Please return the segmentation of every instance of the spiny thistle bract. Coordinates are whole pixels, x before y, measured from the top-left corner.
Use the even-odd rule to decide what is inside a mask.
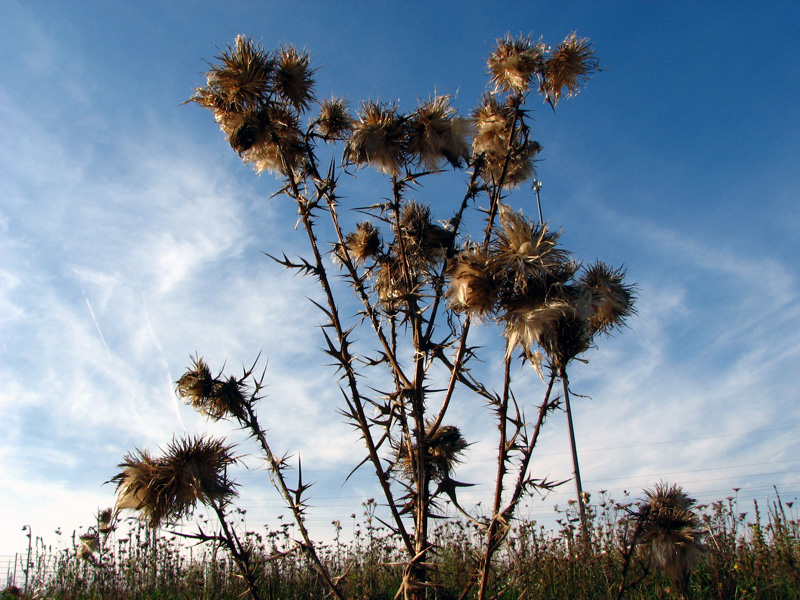
[[[555,107],[564,94],[572,97],[579,92],[581,87],[598,68],[598,61],[588,38],[578,38],[573,31],[558,47],[544,63],[544,74],[540,83],[540,91],[545,97],[546,101]]]
[[[489,72],[497,90],[508,92],[521,93],[527,91],[534,75],[542,70],[545,47],[541,42],[532,43],[530,37],[521,36],[514,40],[510,35],[502,39],[498,39],[494,50],[487,61]]]
[[[228,477],[227,467],[237,461],[231,454],[232,449],[221,440],[199,436],[172,441],[162,456],[154,458],[146,450],[129,453],[118,467],[123,470],[112,478],[111,482],[117,482],[117,501],[115,505],[115,513],[128,509],[138,511],[141,519],[156,528],[164,519],[179,520],[190,514],[198,503],[220,507],[237,495],[234,482]]]
[[[645,491],[645,502],[640,505],[638,516],[643,522],[640,542],[647,547],[656,563],[662,568],[669,579],[685,594],[688,588],[690,568],[707,552],[701,542],[700,519],[694,510],[696,499],[689,497],[678,485],[669,485],[662,482]]]

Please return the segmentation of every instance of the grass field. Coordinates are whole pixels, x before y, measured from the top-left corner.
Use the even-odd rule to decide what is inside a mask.
[[[631,503],[619,503],[602,496],[590,505],[591,538],[582,539],[577,516],[571,508],[559,513],[558,530],[547,530],[533,522],[518,522],[504,550],[498,554],[493,573],[491,596],[498,599],[537,599],[678,598],[680,594],[652,562],[645,547],[630,553],[622,594],[624,559],[632,534]],[[198,545],[164,530],[151,530],[130,519],[106,538],[103,548],[90,554],[87,560],[76,559],[76,548],[57,550],[37,544],[32,553],[27,597],[72,600],[107,599],[234,599],[246,592],[233,563],[222,549]],[[733,497],[700,508],[705,556],[692,570],[688,597],[698,599],[797,599],[800,595],[800,527],[793,502],[783,502],[779,496],[764,506],[738,507]],[[333,573],[341,577],[341,587],[349,599],[374,600],[394,598],[400,582],[403,557],[395,537],[374,518],[375,503],[366,503],[364,517],[357,523],[353,539],[320,546],[321,554]],[[272,531],[245,533],[259,567],[261,597],[278,600],[325,598],[326,589],[291,538],[288,525]],[[442,520],[435,531],[436,556],[435,587],[430,590],[430,598],[456,600],[466,588],[480,561],[482,538],[475,526],[456,520]],[[16,588],[7,583],[2,599],[26,596],[19,575]],[[79,551],[82,540],[73,533],[73,544]]]

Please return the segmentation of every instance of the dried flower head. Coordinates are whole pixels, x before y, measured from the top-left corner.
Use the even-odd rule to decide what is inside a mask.
[[[252,40],[240,35],[236,38],[233,47],[229,47],[217,59],[220,63],[211,67],[207,74],[207,87],[197,89],[191,100],[218,113],[235,112],[241,113],[258,106],[271,92],[274,79],[275,65],[274,59]]]
[[[379,231],[369,222],[362,222],[357,225],[356,231],[348,234],[345,240],[345,245],[351,259],[357,264],[363,264],[368,260],[379,255],[381,247],[381,242]]]
[[[534,176],[533,162],[541,149],[540,143],[528,139],[523,128],[514,128],[514,110],[509,104],[500,104],[494,96],[485,96],[481,104],[474,113],[476,134],[473,139],[473,155],[482,161],[481,174],[484,179],[506,186],[514,186]]]
[[[179,396],[189,403],[198,411],[206,415],[213,420],[223,419],[232,417],[241,420],[246,414],[246,405],[253,400],[246,397],[246,384],[232,376],[226,379],[220,379],[212,377],[210,370],[202,358],[192,358],[192,366],[176,383],[176,390]]]
[[[437,96],[422,105],[410,116],[408,123],[408,152],[419,164],[432,171],[438,170],[443,158],[453,167],[459,167],[470,158],[470,146],[467,139],[471,129],[471,123],[466,119],[458,117],[455,109],[450,105],[450,96]]]
[[[314,82],[313,75],[314,71],[309,66],[309,56],[307,52],[300,53],[293,45],[281,49],[277,64],[277,69],[275,73],[275,89],[281,98],[287,101],[296,109],[300,111],[306,110],[313,99],[313,90]]]
[[[545,62],[543,76],[540,83],[540,92],[545,95],[546,101],[555,107],[565,93],[571,97],[578,93],[583,83],[585,83],[598,68],[598,61],[595,53],[588,38],[578,38],[573,31],[558,47]]]
[[[586,269],[580,279],[581,283],[592,290],[593,296],[592,302],[593,310],[590,322],[593,332],[609,333],[613,330],[621,328],[628,317],[635,313],[635,292],[633,286],[627,285],[623,282],[625,275],[625,269],[614,269],[604,263],[597,261]]]
[[[480,105],[473,113],[475,125],[475,135],[473,139],[473,151],[475,155],[504,155],[508,146],[513,126],[513,109],[508,105],[500,104],[495,96],[485,95]]]
[[[409,273],[410,281],[406,280],[404,270],[398,257],[392,254],[380,258],[377,269],[375,273],[373,286],[384,309],[389,314],[396,313],[404,304],[417,295],[419,286],[419,273],[411,268]]]
[[[423,442],[426,455],[426,460],[429,464],[431,476],[434,481],[440,482],[450,477],[456,465],[461,462],[461,456],[463,452],[469,445],[463,437],[459,429],[454,426],[441,426],[433,433],[429,424],[426,436]],[[415,466],[412,457],[416,454],[416,449],[409,450],[409,442],[405,437],[396,444],[396,459],[395,464],[405,480],[412,480]],[[414,446],[414,437],[410,446]]]
[[[98,512],[97,520],[98,524],[98,530],[100,533],[107,534],[111,532],[115,529],[113,509],[111,507]]]
[[[488,60],[488,67],[491,79],[497,90],[508,92],[522,93],[528,90],[532,76],[543,68],[543,56],[545,48],[541,42],[533,44],[529,36],[521,36],[516,39],[512,39],[509,34],[506,38],[497,40],[497,45]]]
[[[152,527],[157,527],[163,519],[179,520],[192,512],[198,502],[205,505],[223,504],[236,495],[235,484],[228,477],[226,468],[237,460],[231,456],[231,448],[219,440],[202,436],[172,441],[162,457],[154,458],[144,450],[129,454],[118,466],[122,471],[110,480],[117,484],[116,512],[126,509],[138,511],[142,520],[147,520]]]
[[[555,318],[548,321],[542,328],[538,335],[538,343],[547,356],[552,366],[557,369],[563,369],[570,361],[590,348],[592,343],[592,337],[589,321],[591,313],[591,291],[583,286],[558,285],[553,287],[560,292],[560,297],[555,303],[559,309],[559,315]]]
[[[639,506],[639,517],[642,521],[642,532],[640,541],[648,547],[654,560],[663,569],[670,580],[685,594],[688,588],[689,574],[691,567],[706,554],[706,550],[701,542],[700,519],[694,510],[696,500],[690,497],[677,485],[670,485],[660,482],[651,490],[645,490],[645,502]]]
[[[99,534],[92,528],[89,532],[79,536],[80,544],[76,552],[76,558],[79,560],[93,561],[93,554],[99,550],[100,546]]]
[[[255,124],[245,123],[251,128],[247,133],[249,145],[241,145],[241,133],[237,131],[229,137],[232,147],[240,152],[244,161],[252,165],[258,173],[268,170],[278,174],[286,174],[290,171],[296,171],[303,166],[306,151],[303,135],[299,127],[297,114],[287,106],[272,104],[265,107],[254,116]]]
[[[402,232],[405,255],[411,267],[415,269],[423,270],[443,259],[452,247],[455,237],[453,232],[432,222],[430,206],[414,201],[404,204],[400,217],[400,231]]]
[[[345,139],[349,136],[353,129],[353,120],[349,113],[346,101],[334,98],[330,100],[326,100],[321,103],[320,113],[316,123],[317,130],[322,137],[327,140],[336,140]]]
[[[407,162],[406,137],[406,118],[399,114],[394,106],[369,101],[363,103],[352,135],[345,148],[344,157],[346,162],[358,166],[371,165],[386,174],[397,175]]]
[[[515,348],[519,347],[527,358],[531,359],[534,355],[533,346],[538,344],[546,332],[553,330],[556,325],[564,316],[565,312],[569,310],[565,302],[561,301],[553,301],[524,306],[521,302],[519,307],[504,312],[499,318],[505,324],[506,352],[506,359],[510,358]]]
[[[488,253],[476,245],[470,245],[457,255],[448,267],[449,285],[446,294],[450,307],[457,312],[464,312],[474,318],[486,319],[494,308],[498,295],[498,287],[490,267],[490,257]]]
[[[540,226],[529,220],[520,212],[516,212],[507,205],[500,203],[498,210],[500,226],[496,228],[496,233],[492,247],[492,267],[496,273],[501,274],[523,292],[531,280],[545,281],[562,278],[566,270],[567,274],[576,267],[569,258],[569,252],[557,247],[559,234],[549,231],[547,224]]]

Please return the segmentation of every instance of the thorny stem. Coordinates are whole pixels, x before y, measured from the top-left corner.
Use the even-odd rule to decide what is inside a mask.
[[[316,239],[308,210],[303,205],[303,196],[299,189],[293,172],[289,167],[281,148],[281,153],[285,167],[285,172],[291,188],[292,195],[299,207],[302,219],[314,257],[317,277],[326,296],[329,309],[328,315],[336,333],[340,348],[339,361],[345,371],[352,405],[356,410],[357,421],[368,450],[369,457],[374,467],[398,531],[408,551],[413,554],[413,544],[400,515],[390,487],[388,476],[381,463],[380,457],[370,431],[369,421],[365,413],[352,364],[353,358],[349,352],[346,332],[340,321],[339,312]]]
[[[336,598],[343,600],[341,593],[317,554],[314,544],[305,525],[305,519],[303,515],[303,506],[300,499],[303,490],[298,482],[297,496],[294,500],[283,476],[283,461],[277,458],[271,450],[264,433],[259,424],[251,403],[244,403],[248,414],[245,418],[245,423],[259,442],[270,464],[270,474],[273,484],[277,487],[288,507],[291,511],[303,539],[302,549],[311,560],[320,575]]]
[[[233,531],[229,528],[225,513],[215,501],[212,507],[219,521],[223,531],[223,536],[220,538],[227,547],[234,559],[247,586],[253,600],[261,600],[260,594],[258,593],[256,577],[252,569],[247,551],[242,546],[240,541]]]

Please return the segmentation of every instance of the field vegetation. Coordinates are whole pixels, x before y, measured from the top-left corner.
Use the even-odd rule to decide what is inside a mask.
[[[647,500],[617,502],[603,494],[586,506],[591,536],[582,539],[580,520],[574,505],[558,513],[558,530],[548,530],[534,522],[518,522],[494,564],[488,589],[489,597],[506,600],[680,598],[683,592],[660,569],[647,543],[632,544],[639,515]],[[218,544],[197,546],[168,531],[149,528],[133,518],[98,538],[103,544],[93,552],[85,552],[86,540],[92,540],[98,524],[82,537],[73,533],[74,547],[56,549],[36,543],[32,557],[28,597],[58,600],[148,599],[171,600],[233,600],[249,592],[232,557]],[[698,508],[698,532],[705,551],[692,568],[685,594],[695,600],[785,600],[797,598],[800,584],[800,525],[793,502],[784,502],[778,497],[764,506],[739,507],[734,497]],[[376,503],[367,501],[361,518],[353,523],[352,539],[344,543],[341,523],[334,521],[335,542],[318,545],[319,555],[330,572],[339,574],[339,585],[345,597],[363,600],[392,600],[402,580],[403,554],[396,535],[374,519]],[[288,522],[279,528],[245,532],[245,542],[251,549],[258,576],[257,589],[262,598],[288,600],[328,597],[329,591],[306,555],[298,552]],[[461,595],[480,561],[483,540],[478,525],[453,518],[439,523],[432,531],[436,556],[431,573],[435,586],[428,591],[432,599],[474,598],[477,591]],[[3,591],[2,600],[24,596],[23,585]]]

